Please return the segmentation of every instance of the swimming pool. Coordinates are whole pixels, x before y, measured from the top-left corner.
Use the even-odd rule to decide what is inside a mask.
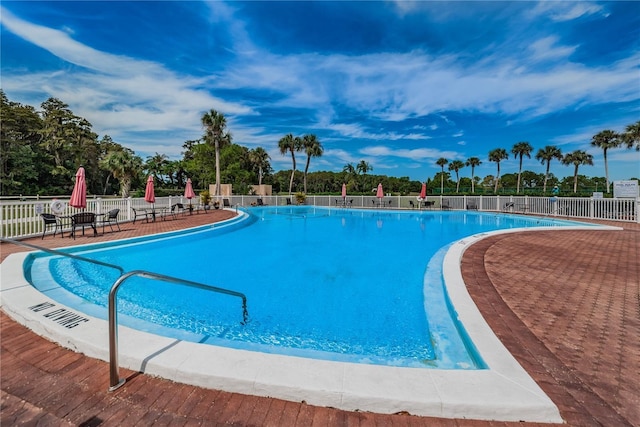
[[[358,210],[305,207],[266,207],[251,209],[248,216],[220,227],[203,227],[171,236],[75,249],[74,253],[132,270],[146,270],[243,292],[249,303],[249,321],[242,325],[238,301],[222,295],[136,278],[123,287],[118,296],[121,323],[142,330],[180,339],[241,349],[331,360],[397,366],[454,369],[482,369],[486,367],[460,323],[443,285],[441,267],[445,252],[453,242],[469,235],[500,229],[565,225],[570,223],[546,219],[470,212],[429,212]],[[33,256],[27,269],[33,285],[48,296],[93,316],[105,318],[108,292],[118,273],[95,265],[57,256]]]

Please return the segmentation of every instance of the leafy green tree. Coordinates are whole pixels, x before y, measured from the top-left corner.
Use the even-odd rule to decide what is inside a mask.
[[[465,162],[466,166],[471,166],[471,183],[472,193],[475,193],[475,185],[476,181],[475,172],[475,167],[480,166],[478,165],[482,164],[481,160],[477,157],[471,157]]]
[[[307,156],[305,168],[304,173],[304,191],[307,195],[307,176],[311,158],[314,157],[321,157],[324,151],[322,146],[316,135],[313,134],[303,135],[302,141],[302,145],[304,149]]]
[[[220,149],[223,144],[231,142],[231,136],[226,130],[226,119],[223,114],[213,109],[203,115],[201,119],[202,124],[205,129],[205,141],[214,146],[215,162],[215,175],[216,179],[215,192],[215,196],[220,196],[221,171],[220,168]]]
[[[450,172],[451,171],[455,171],[456,177],[456,193],[460,192],[459,191],[460,181],[459,174],[459,170],[465,166],[465,163],[459,160],[455,160],[450,163],[448,167]]]
[[[573,193],[577,193],[578,177],[578,172],[579,166],[584,165],[593,165],[593,156],[582,150],[576,150],[571,153],[567,153],[562,160],[562,164],[567,165],[574,165],[574,172]]]
[[[553,159],[562,160],[563,157],[560,149],[554,146],[550,146],[548,145],[541,149],[539,149],[535,157],[535,159],[540,161],[542,164],[546,164],[546,169],[543,187],[543,193],[546,193],[547,184],[549,178],[550,164]]]
[[[33,107],[9,101],[4,92],[0,89],[0,117],[2,121],[0,128],[0,194],[4,195],[33,194],[40,192],[39,183],[40,174],[48,164],[45,160],[45,154],[39,146],[40,135],[39,130],[42,126],[42,121]]]
[[[495,184],[494,191],[497,195],[500,179],[500,162],[503,160],[508,159],[508,154],[505,149],[497,148],[489,152],[489,161],[497,163],[497,175],[495,179]]]
[[[523,157],[531,158],[531,152],[533,151],[533,147],[526,141],[517,142],[513,147],[511,151],[514,156],[519,159],[519,166],[518,173],[517,188],[516,193],[519,194],[520,190],[521,177],[522,169]]]
[[[445,158],[439,158],[436,162],[437,165],[441,167],[441,176],[440,174],[441,181],[441,185],[440,194],[443,194],[444,186],[444,174],[445,174],[444,170],[444,166],[448,164],[450,162]]]
[[[278,145],[280,153],[284,156],[288,151],[291,155],[292,159],[292,169],[290,177],[289,186],[289,194],[292,194],[294,178],[296,170],[296,165],[295,152],[300,151],[302,147],[302,141],[299,137],[295,137],[291,134],[288,134],[279,140]]]
[[[610,190],[610,185],[608,169],[607,152],[611,148],[617,148],[622,144],[622,140],[619,134],[611,130],[605,130],[600,132],[592,137],[591,145],[603,149],[603,154],[605,167],[606,185],[606,190],[608,194]]]
[[[622,137],[628,148],[631,149],[634,145],[636,151],[640,151],[640,121],[636,122],[636,123],[628,125]]]

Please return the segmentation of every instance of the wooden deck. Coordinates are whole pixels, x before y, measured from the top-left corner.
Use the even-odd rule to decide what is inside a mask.
[[[625,227],[625,231],[546,231],[498,235],[479,241],[465,253],[462,264],[465,281],[476,303],[495,332],[519,361],[558,406],[565,423],[574,426],[640,426],[640,247],[640,224],[615,224]],[[404,414],[384,415],[361,412],[351,412],[268,398],[242,395],[184,385],[138,373],[121,370],[128,378],[127,386],[108,394],[108,364],[62,348],[32,333],[1,312],[0,425],[87,426],[170,425],[301,426],[478,426],[541,425],[530,423],[512,423],[428,418]],[[218,211],[208,214],[181,216],[176,220],[121,225],[123,231],[95,237],[28,239],[32,243],[52,248],[70,245],[117,239],[190,227],[219,220],[234,213]],[[10,253],[26,249],[14,245],[0,244],[2,260]]]

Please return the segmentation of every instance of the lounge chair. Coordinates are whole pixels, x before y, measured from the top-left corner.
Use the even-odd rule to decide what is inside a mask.
[[[423,201],[423,207],[430,209],[435,205],[435,201],[425,201],[427,200]]]
[[[515,206],[514,202],[507,202],[503,207],[503,212],[505,212],[514,211],[512,210],[516,207]]]
[[[102,216],[100,223],[102,225],[103,233],[104,235],[104,230],[107,223],[109,225],[112,232],[114,231],[112,224],[116,224],[118,231],[121,231],[119,226],[118,217],[118,216],[120,209],[112,209],[107,213],[103,215]]]
[[[59,228],[63,238],[64,236],[62,226],[58,219],[55,215],[47,213],[42,213],[41,215],[44,223],[44,227],[43,232],[41,239],[43,239],[47,230],[50,226],[54,226],[54,231],[53,236],[55,236]]]
[[[76,227],[81,227],[83,235],[85,227],[90,226],[94,232],[94,236],[98,235],[96,227],[96,214],[92,212],[81,212],[75,214],[71,216],[71,235],[75,240],[75,231]]]

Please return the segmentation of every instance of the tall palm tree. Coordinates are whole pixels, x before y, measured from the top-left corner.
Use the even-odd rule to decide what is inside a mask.
[[[362,174],[363,178],[362,179],[362,188],[366,190],[366,176],[367,172],[372,171],[373,171],[373,167],[367,162],[365,160],[361,160],[356,166],[356,172]]]
[[[305,195],[307,192],[307,176],[311,157],[321,157],[323,153],[323,148],[320,142],[315,135],[309,134],[303,136],[302,140],[302,144],[306,153],[307,157],[304,173],[304,189]]]
[[[250,161],[258,170],[258,185],[262,185],[262,180],[264,171],[270,169],[269,161],[270,157],[266,150],[262,147],[258,147],[249,151],[249,157]]]
[[[543,193],[546,193],[546,188],[549,175],[550,166],[550,162],[554,159],[562,160],[562,154],[560,149],[554,146],[547,146],[542,149],[539,149],[536,155],[535,154],[535,159],[540,161],[542,164],[546,164],[546,169],[543,187]]]
[[[500,162],[503,160],[508,159],[508,154],[506,150],[501,148],[496,148],[498,149],[491,150],[488,157],[489,161],[496,162],[497,166],[497,175],[495,181],[494,193],[498,193],[498,187],[500,179]]]
[[[576,193],[577,189],[578,169],[580,165],[593,165],[593,156],[582,150],[577,150],[573,152],[566,154],[562,160],[562,164],[567,165],[574,164],[574,187],[573,192]]]
[[[517,183],[517,194],[519,194],[520,188],[522,169],[523,157],[531,158],[531,154],[533,147],[526,141],[521,141],[514,144],[511,151],[514,156],[519,159],[519,167]]]
[[[456,186],[456,193],[460,192],[459,191],[460,178],[459,177],[459,170],[465,166],[465,163],[459,160],[455,160],[450,163],[448,167],[449,171],[455,171],[457,183]]]
[[[444,172],[444,166],[450,162],[445,158],[439,158],[435,163],[441,167],[441,191],[440,193],[442,196],[443,192]]]
[[[288,134],[279,140],[278,144],[280,153],[284,155],[288,152],[290,152],[292,159],[292,169],[289,186],[289,194],[293,193],[292,192],[294,176],[296,169],[296,165],[295,152],[300,150],[302,146],[302,140],[298,137],[294,137],[292,134]]]
[[[640,121],[635,123],[627,126],[624,134],[623,135],[623,139],[627,146],[630,150],[635,144],[636,151],[640,151]]]
[[[610,191],[610,186],[608,170],[607,153],[608,149],[612,148],[616,148],[620,146],[622,142],[620,135],[615,132],[611,130],[605,130],[600,132],[592,137],[591,145],[601,148],[603,151],[605,170],[607,193]]]
[[[471,157],[465,162],[466,166],[471,166],[471,175],[472,189],[472,193],[475,193],[475,167],[480,165],[481,164],[482,164],[481,160],[477,157]]]
[[[215,196],[220,196],[220,182],[221,178],[220,163],[220,146],[226,142],[229,142],[230,136],[226,134],[226,119],[223,114],[212,109],[201,117],[201,122],[205,129],[205,141],[214,145],[215,153],[215,167],[216,179]]]

